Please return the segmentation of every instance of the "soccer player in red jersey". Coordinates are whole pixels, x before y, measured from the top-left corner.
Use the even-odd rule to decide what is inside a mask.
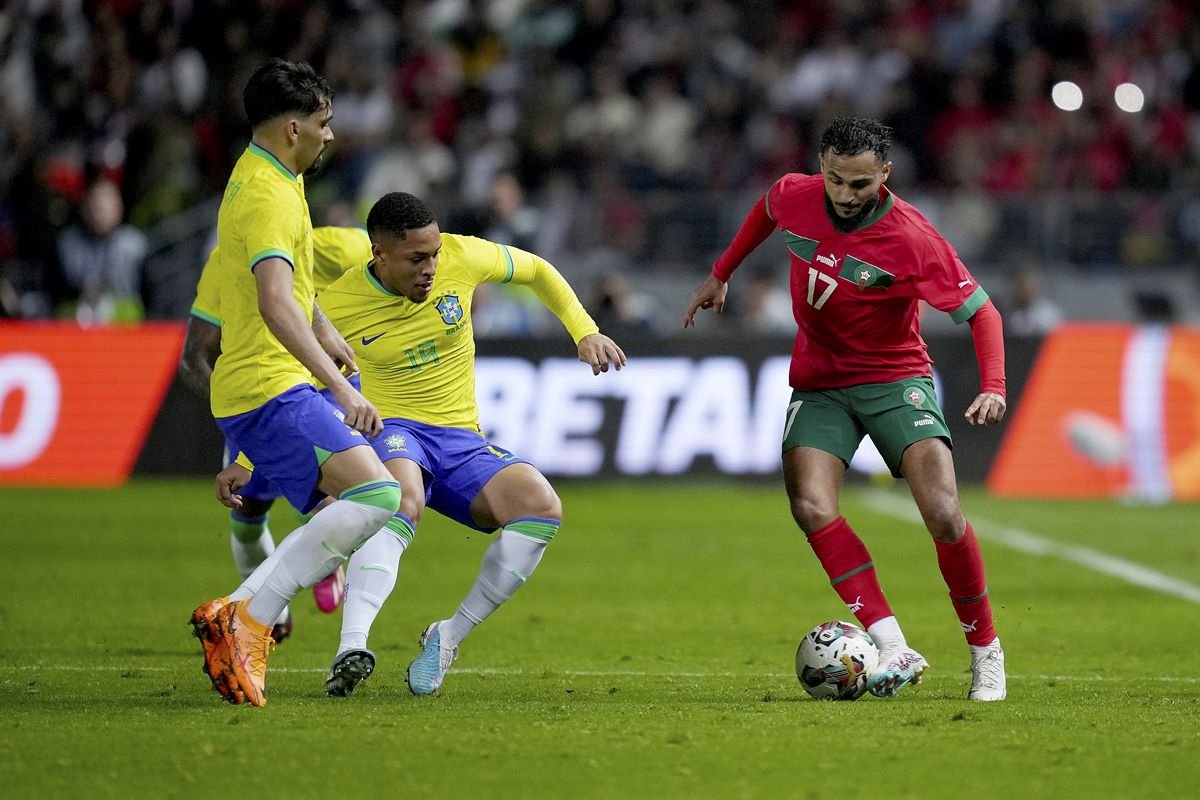
[[[819,176],[791,173],[779,178],[747,216],[737,234],[692,296],[682,326],[693,327],[698,309],[723,310],[731,276],[743,260],[777,228],[783,232],[791,263],[790,284],[797,331],[788,378],[793,392],[787,411],[783,443],[783,473],[791,510],[838,593],[880,647],[879,667],[869,678],[870,692],[884,698],[921,679],[928,661],[908,645],[882,591],[869,552],[839,510],[839,491],[848,465],[864,435],[871,436],[895,476],[905,478],[936,548],[938,564],[971,651],[972,682],[968,698],[992,702],[1006,697],[1004,655],[994,627],[979,544],[960,507],[947,425],[935,398],[927,348],[919,333],[919,300],[970,325],[981,376],[981,390],[964,414],[969,425],[1000,423],[1006,412],[1002,323],[998,311],[949,244],[915,208],[889,191],[891,129],[873,120],[844,117],[835,120],[821,135]]]

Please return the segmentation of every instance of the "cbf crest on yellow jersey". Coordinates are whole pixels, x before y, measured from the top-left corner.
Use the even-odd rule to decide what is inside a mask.
[[[418,304],[385,288],[371,264],[350,270],[318,297],[322,310],[354,350],[361,375],[363,394],[376,406],[384,418],[405,418],[429,424],[479,430],[474,373],[475,346],[470,308],[475,288],[485,282],[527,284],[563,323],[575,342],[599,330],[565,280],[549,263],[534,254],[479,238],[443,233],[437,270],[428,299]]]
[[[218,288],[218,310],[222,324],[221,351],[211,378],[211,406],[214,417],[227,417],[252,410],[294,386],[312,381],[309,372],[269,331],[259,312],[256,280],[252,268],[266,259],[278,256],[293,266],[293,296],[311,322],[314,298],[312,230],[302,177],[293,174],[268,151],[251,143],[233,169],[218,213],[217,242],[214,277]]]

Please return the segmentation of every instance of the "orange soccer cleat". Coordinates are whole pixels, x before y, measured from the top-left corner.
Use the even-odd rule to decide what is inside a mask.
[[[193,634],[202,642],[204,659],[203,670],[210,680],[214,689],[227,701],[233,704],[240,704],[245,698],[236,683],[231,681],[229,652],[221,635],[217,619],[219,613],[228,603],[228,599],[224,597],[206,602],[194,610],[189,623],[193,628]]]
[[[275,644],[271,635],[272,627],[254,620],[247,611],[248,601],[235,601],[226,605],[218,612],[217,625],[228,653],[230,684],[240,691],[246,700],[257,707],[266,706],[265,680],[268,657]]]

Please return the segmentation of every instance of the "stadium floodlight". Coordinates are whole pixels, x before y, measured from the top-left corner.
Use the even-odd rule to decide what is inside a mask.
[[[1141,88],[1135,84],[1126,82],[1118,85],[1114,91],[1114,101],[1120,110],[1130,113],[1137,113],[1143,109],[1145,102],[1145,95]]]
[[[1075,111],[1081,109],[1083,102],[1083,94],[1081,88],[1072,81],[1062,81],[1055,84],[1051,90],[1051,98],[1056,107],[1065,111]]]

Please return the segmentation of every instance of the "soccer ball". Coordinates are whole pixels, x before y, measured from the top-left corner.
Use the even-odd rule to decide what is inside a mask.
[[[816,626],[802,639],[795,657],[796,674],[803,688],[813,697],[819,699],[853,700],[863,695],[867,688],[867,676],[878,667],[878,651],[870,635],[858,626],[844,621],[829,621]]]

